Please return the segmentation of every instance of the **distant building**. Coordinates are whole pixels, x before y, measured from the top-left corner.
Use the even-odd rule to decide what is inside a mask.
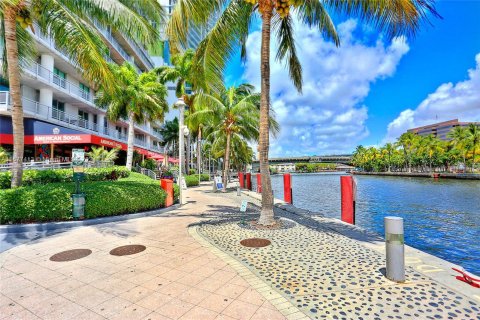
[[[459,122],[458,119],[448,120],[450,121],[441,122],[425,126],[409,129],[408,132],[411,132],[421,136],[425,136],[432,135],[437,138],[441,140],[450,140],[447,136],[448,132],[449,132],[454,128],[458,126],[467,127],[471,122]],[[472,122],[478,125],[480,125],[480,122]]]
[[[279,173],[290,172],[294,172],[295,170],[295,164],[293,163],[282,163],[280,164],[274,164],[270,165],[271,168],[275,170]]]

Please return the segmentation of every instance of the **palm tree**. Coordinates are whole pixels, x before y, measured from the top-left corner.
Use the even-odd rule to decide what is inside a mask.
[[[219,16],[218,20],[206,37],[200,44],[195,58],[204,70],[204,77],[219,87],[222,82],[226,63],[235,55],[239,42],[241,46],[242,57],[245,57],[247,39],[255,12],[260,14],[262,22],[261,59],[260,65],[261,83],[261,104],[259,138],[260,169],[262,177],[262,209],[258,223],[265,225],[274,225],[273,198],[268,160],[269,144],[270,79],[270,46],[272,29],[276,34],[278,42],[277,60],[286,60],[291,78],[299,92],[302,87],[302,67],[297,57],[293,27],[293,17],[288,13],[291,9],[295,10],[300,21],[315,28],[327,38],[339,45],[340,41],[330,14],[343,14],[349,16],[358,16],[366,21],[371,22],[391,36],[402,34],[415,34],[422,20],[426,19],[428,12],[437,15],[431,0],[420,1],[412,0],[301,0],[295,1],[279,0],[178,0],[173,10],[167,31],[172,46],[177,47],[186,46],[188,30],[191,25],[208,25],[212,16]]]
[[[146,73],[138,74],[136,70],[130,63],[126,62],[122,66],[110,65],[118,86],[115,91],[111,92],[102,88],[98,91],[98,104],[107,106],[107,115],[111,121],[117,121],[120,119],[128,119],[128,142],[126,168],[131,171],[133,158],[134,144],[134,124],[143,124],[146,120],[151,121],[158,120],[163,121],[165,112],[168,112],[168,105],[166,100],[167,92],[166,87],[158,82],[156,73],[152,71]]]
[[[103,147],[98,147],[92,146],[92,150],[91,151],[87,153],[87,155],[92,161],[97,162],[111,162],[115,161],[118,157],[119,149],[114,148],[110,150],[107,150]]]
[[[178,119],[176,116],[174,119],[170,121],[166,121],[160,131],[163,141],[162,140],[162,145],[166,147],[167,151],[171,146],[172,148],[172,154],[175,155],[179,153],[175,151],[177,147],[178,149],[179,128],[179,124]]]
[[[475,160],[477,152],[477,148],[480,148],[480,126],[479,126],[475,124],[471,123],[468,128],[468,143],[469,147],[472,151],[472,173],[474,173],[476,160]]]
[[[463,162],[464,170],[466,170],[466,157],[468,150],[467,148],[468,144],[468,129],[464,127],[460,126],[456,126],[455,128],[449,132],[448,131],[447,137],[451,139],[450,143],[453,145],[454,149],[456,149],[461,154],[463,158]]]
[[[56,46],[70,58],[77,63],[85,78],[93,83],[101,83],[107,90],[113,90],[115,79],[104,58],[107,48],[93,25],[94,21],[119,31],[129,37],[146,44],[154,43],[158,39],[159,33],[151,26],[150,21],[161,23],[165,20],[162,8],[156,0],[132,1],[111,0],[107,4],[102,1],[80,0],[1,0],[0,5],[0,38],[6,54],[2,54],[4,74],[8,74],[8,79],[12,104],[12,120],[14,139],[14,144],[12,170],[12,187],[20,186],[22,181],[24,144],[23,109],[20,88],[20,76],[21,66],[28,61],[34,59],[36,45],[27,28],[33,32],[32,22],[36,23],[43,34],[49,34],[54,39]]]
[[[432,134],[422,138],[422,145],[423,151],[425,151],[427,156],[429,160],[429,172],[432,172],[432,160],[434,155],[444,150],[441,146],[441,141],[433,136]]]
[[[397,144],[402,147],[407,165],[408,168],[408,172],[411,172],[412,160],[412,156],[418,142],[418,136],[415,134],[411,132],[407,132],[403,134],[398,138]]]
[[[259,131],[258,132],[260,112],[258,107],[260,96],[258,93],[253,93],[253,87],[249,85],[242,85],[237,87],[224,88],[220,93],[215,95],[204,93],[199,93],[195,100],[196,112],[190,117],[200,119],[201,122],[208,123],[206,140],[212,140],[212,150],[218,156],[223,156],[224,161],[223,176],[224,191],[226,191],[230,166],[231,150],[232,142],[238,146],[240,140],[253,142],[258,141]],[[274,119],[270,118],[270,120],[273,124],[272,129],[274,133],[278,132],[278,124]]]
[[[186,115],[194,113],[193,104],[194,96],[190,95],[199,78],[194,76],[193,58],[195,54],[195,50],[189,49],[182,54],[177,54],[172,57],[172,66],[163,66],[155,69],[159,77],[160,82],[164,84],[168,82],[176,82],[175,91],[177,98],[182,97],[189,109],[186,111]],[[191,157],[190,152],[190,134],[187,138],[186,149],[187,149],[186,156],[186,172],[188,172]],[[192,134],[201,135],[200,131],[193,128],[186,120],[186,123]],[[199,153],[199,148],[196,149]]]
[[[388,172],[392,172],[391,171],[392,158],[395,152],[396,148],[394,144],[392,143],[387,143],[382,149],[382,153],[385,155],[388,168]]]

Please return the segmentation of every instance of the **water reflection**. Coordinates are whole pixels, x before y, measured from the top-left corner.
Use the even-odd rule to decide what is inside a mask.
[[[357,207],[356,224],[383,236],[383,217],[391,215],[403,217],[405,221],[405,239],[407,244],[463,266],[473,273],[480,274],[480,181],[469,181],[441,179],[437,181],[425,178],[407,178],[364,176],[356,176],[357,184]],[[324,174],[292,174],[293,194],[294,204],[298,207],[313,211],[332,218],[340,218],[340,173],[326,173]],[[283,199],[283,179],[281,175],[272,176],[272,181],[275,197]],[[256,184],[256,179],[252,178],[252,182]]]

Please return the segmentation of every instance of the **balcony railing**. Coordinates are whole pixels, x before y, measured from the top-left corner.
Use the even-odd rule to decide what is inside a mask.
[[[145,49],[132,40],[125,36],[125,38],[137,55],[138,56],[142,59],[149,69],[153,69],[154,67],[154,63]]]
[[[35,62],[31,62],[23,67],[23,68],[35,77],[39,78],[45,81],[51,85],[64,92],[79,98],[83,101],[87,102],[94,105],[94,100],[93,95],[89,92],[84,90],[77,85],[55,74],[49,70],[39,64]]]
[[[130,62],[133,63],[133,58],[123,49],[118,41],[114,38],[112,33],[110,29],[103,26],[98,22],[94,21],[95,26],[99,31],[110,43],[113,47],[125,60]]]

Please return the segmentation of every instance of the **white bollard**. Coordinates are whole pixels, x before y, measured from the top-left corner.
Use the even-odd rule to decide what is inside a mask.
[[[403,218],[397,217],[384,217],[385,230],[386,250],[386,277],[390,280],[397,282],[405,282],[405,265],[404,242],[404,229]]]

